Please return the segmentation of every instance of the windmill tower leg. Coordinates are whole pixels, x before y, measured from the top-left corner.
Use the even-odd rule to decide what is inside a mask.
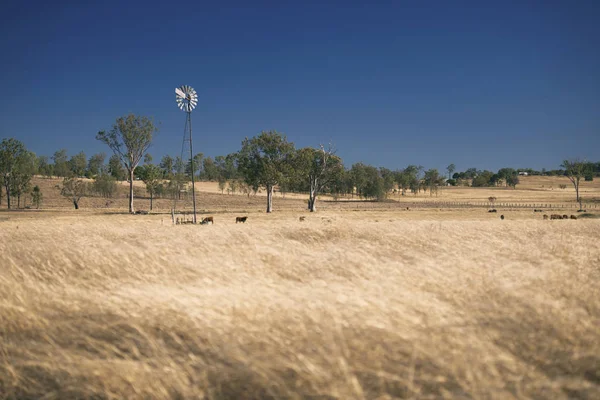
[[[191,116],[191,112],[188,112],[187,114],[189,130],[190,152],[191,175],[192,187],[193,212],[193,223],[196,224],[197,222],[196,199],[195,196],[195,176],[194,178],[195,173],[193,153],[192,134]]]

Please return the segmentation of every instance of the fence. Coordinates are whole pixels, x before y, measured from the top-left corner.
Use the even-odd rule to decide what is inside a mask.
[[[397,208],[401,209],[412,208],[444,208],[448,209],[475,208],[520,209],[528,210],[526,209],[561,210],[575,210],[579,209],[579,203],[530,203],[508,202],[495,202],[493,205],[489,202],[458,202],[436,201],[421,201],[417,202],[403,201],[388,201],[384,202],[366,201],[325,201],[320,203],[328,209],[344,209],[367,210]],[[581,207],[585,210],[600,210],[600,204],[596,203],[583,203]]]
[[[579,209],[579,203],[529,203],[507,202],[497,202],[493,203],[487,202],[452,202],[424,201],[422,202],[399,202],[399,205],[409,204],[413,207],[417,207],[422,206],[426,207],[449,208],[494,208],[517,209],[544,209],[548,210],[555,209]],[[600,209],[600,204],[594,203],[582,203],[582,208],[587,210],[594,209]]]

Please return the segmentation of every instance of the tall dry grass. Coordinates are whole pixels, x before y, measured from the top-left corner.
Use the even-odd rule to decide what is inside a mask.
[[[15,399],[125,399],[257,399],[528,398],[555,399],[600,397],[600,224],[598,220],[568,221],[424,219],[412,221],[397,213],[345,213],[311,215],[302,224],[294,214],[251,215],[247,224],[233,224],[233,217],[218,217],[214,226],[172,226],[158,217],[66,215],[37,219],[11,219],[0,224],[0,398]]]

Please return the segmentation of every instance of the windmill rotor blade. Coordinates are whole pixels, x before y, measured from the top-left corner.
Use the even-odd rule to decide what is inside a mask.
[[[179,88],[175,88],[175,90],[176,94],[182,97],[186,97],[185,93]]]

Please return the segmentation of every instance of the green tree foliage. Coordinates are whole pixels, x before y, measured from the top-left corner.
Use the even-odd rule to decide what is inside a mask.
[[[153,199],[159,190],[159,185],[161,185],[163,174],[161,168],[153,164],[148,164],[143,166],[142,171],[141,178],[146,186],[146,190],[150,196],[150,210],[154,209],[153,208]]]
[[[69,169],[71,173],[75,176],[80,177],[84,176],[85,172],[87,168],[87,159],[85,154],[82,150],[81,152],[71,157],[68,163]]]
[[[179,156],[177,156],[174,161],[173,168],[174,166],[175,173],[182,174],[186,174],[190,175],[186,172],[186,162]]]
[[[43,155],[38,157],[37,166],[38,164],[38,173],[44,176],[45,177],[49,177],[53,175],[53,165],[49,163],[49,160],[48,156],[43,156]]]
[[[423,166],[409,165],[404,170],[400,171],[395,174],[396,178],[396,182],[401,190],[402,195],[406,195],[406,191],[410,189],[413,193],[417,193],[419,189],[420,176]]]
[[[319,149],[307,147],[300,149],[295,153],[293,164],[294,170],[292,174],[292,181],[300,182],[295,186],[309,191],[308,209],[312,212],[316,212],[316,201],[319,194],[326,191],[332,192],[335,184],[340,178],[341,174],[344,170],[341,158],[335,155],[335,151],[331,145],[326,149],[322,144]]]
[[[160,168],[165,179],[170,179],[174,172],[174,160],[171,156],[167,155],[163,156],[159,165]]]
[[[210,157],[206,157],[203,161],[203,168],[201,176],[202,179],[208,181],[213,181],[218,180],[220,173],[217,165],[214,160]]]
[[[286,136],[275,131],[263,131],[257,136],[250,139],[246,138],[242,143],[242,148],[239,153],[238,158],[239,171],[248,185],[254,188],[263,187],[267,190],[267,213],[272,212],[272,196],[274,187],[283,181],[284,177],[289,174],[290,164],[294,155],[294,144],[287,141]]]
[[[102,175],[97,175],[92,185],[92,189],[96,194],[105,198],[113,198],[117,192],[118,186],[115,178],[108,174],[100,174]]]
[[[446,169],[448,173],[448,179],[451,179],[452,177],[452,175],[456,169],[456,168],[455,164],[452,163],[446,167]]]
[[[220,191],[221,189],[222,195],[226,187],[227,183],[227,181],[224,176],[219,176],[218,179],[218,183],[219,189]]]
[[[384,200],[387,194],[384,178],[381,176],[381,172],[375,167],[361,163],[354,163],[349,171],[354,186],[359,196],[369,199]]]
[[[520,180],[518,174],[515,174],[508,177],[506,182],[508,186],[512,187],[514,190],[516,187],[516,185],[520,183]]]
[[[572,183],[576,191],[576,200],[579,204],[582,210],[582,200],[579,194],[580,180],[585,177],[591,167],[591,163],[577,159],[573,160],[564,160],[561,166],[565,170],[564,173]]]
[[[192,170],[192,161],[193,160],[194,177],[196,177],[200,178],[201,173],[203,170],[203,163],[204,157],[203,153],[198,153],[193,156],[192,160],[189,160],[188,160],[186,164],[185,173],[191,176]]]
[[[494,174],[493,172],[485,170],[485,171],[478,172],[477,176],[474,177],[471,184],[474,187],[484,187],[491,186],[492,184],[492,178]]]
[[[353,187],[353,188],[358,196],[364,197],[364,193],[365,188],[368,183],[369,178],[366,171],[367,166],[361,162],[352,165],[351,169],[349,171]]]
[[[61,189],[61,195],[70,199],[73,203],[75,210],[79,209],[79,202],[81,198],[86,194],[87,190],[87,186],[86,182],[82,180],[75,177],[66,177],[63,181],[63,185]]]
[[[7,199],[7,203],[9,210],[12,206],[11,201],[11,196],[17,195],[19,197],[28,184],[33,174],[32,158],[35,158],[34,154],[27,151],[23,143],[13,138],[5,138],[0,143],[0,178],[1,182],[4,187]]]
[[[89,158],[87,169],[88,171],[88,177],[94,177],[101,174],[105,173],[105,164],[106,155],[104,152],[95,154]]]
[[[108,172],[112,177],[118,181],[123,181],[127,179],[127,172],[123,166],[120,159],[118,155],[115,154],[110,157],[108,164]]]
[[[424,185],[428,188],[431,197],[435,192],[437,196],[438,187],[444,183],[444,179],[439,173],[437,169],[430,169],[425,172],[423,180]]]
[[[129,212],[134,213],[133,198],[133,189],[134,173],[135,169],[143,158],[152,143],[153,136],[157,129],[151,119],[144,116],[138,116],[131,114],[117,119],[115,124],[109,132],[103,131],[98,132],[96,138],[107,145],[120,160],[127,170],[129,175]]]
[[[37,169],[37,157],[34,153],[27,151],[24,155],[17,167],[12,176],[10,187],[10,195],[17,198],[17,206],[21,207],[21,197],[29,192],[31,188],[30,182]]]
[[[39,187],[39,186],[36,185],[32,190],[31,194],[32,200],[33,205],[38,209],[40,208],[43,198],[43,195]]]
[[[518,176],[518,172],[515,169],[511,168],[502,168],[497,173],[498,177],[497,181],[499,184],[503,182],[504,182],[505,186],[510,186],[509,182],[513,176]]]
[[[371,199],[375,199],[379,201],[385,200],[387,193],[385,186],[385,182],[378,169],[372,166],[366,165],[364,169],[367,180],[366,185],[362,188],[361,195],[366,198]]]
[[[237,153],[232,153],[225,156],[224,171],[225,177],[228,181],[239,178],[237,163]]]
[[[395,180],[396,176],[395,172],[383,167],[380,167],[379,170],[380,175],[383,179],[384,183],[384,189],[386,193],[388,193],[394,189],[395,185]]]
[[[61,177],[65,177],[69,175],[69,169],[67,151],[66,149],[62,149],[55,152],[52,157],[53,163],[53,171],[56,176]]]

